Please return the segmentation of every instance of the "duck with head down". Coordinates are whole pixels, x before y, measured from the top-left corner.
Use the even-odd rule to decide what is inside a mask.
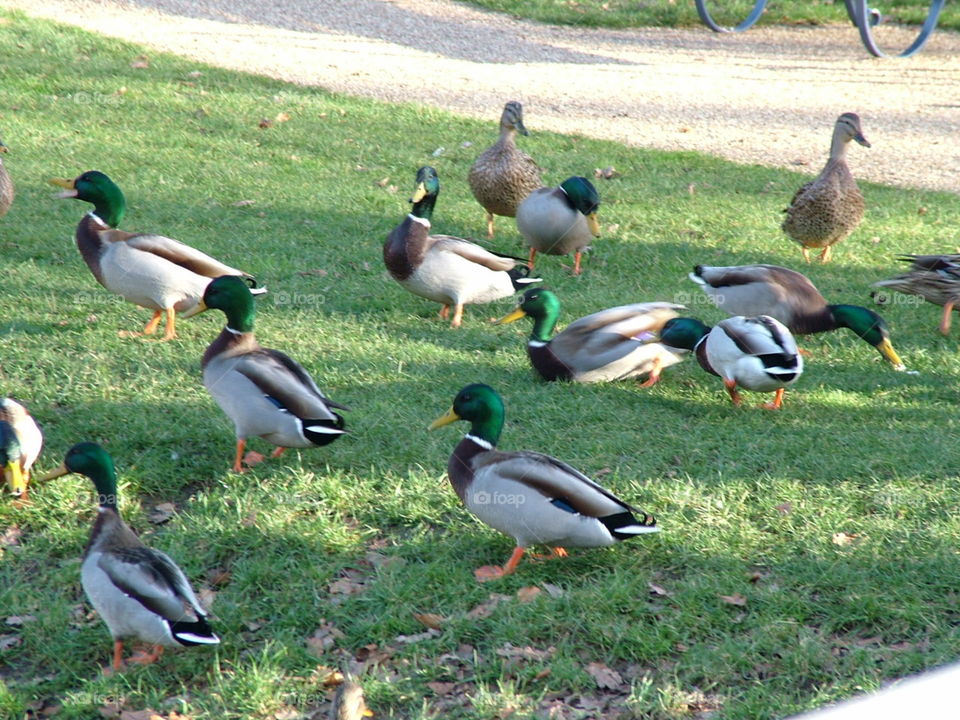
[[[8,487],[13,495],[23,500],[27,499],[30,472],[42,449],[43,439],[42,433],[33,418],[23,405],[10,398],[2,398],[0,402],[0,462]]]
[[[211,279],[223,275],[243,277],[255,286],[252,276],[229,266],[191,247],[170,238],[154,234],[133,234],[116,229],[123,219],[126,209],[126,200],[119,187],[104,173],[90,170],[72,180],[54,179],[49,182],[65,189],[58,197],[82,200],[94,204],[94,209],[82,218],[76,230],[76,242],[81,254],[95,278],[101,285],[130,302],[153,311],[153,316],[141,333],[125,332],[121,335],[151,335],[156,331],[164,313],[167,318],[163,341],[176,337],[176,312],[187,318],[196,313],[204,290]],[[255,289],[254,294],[263,293],[265,289]]]

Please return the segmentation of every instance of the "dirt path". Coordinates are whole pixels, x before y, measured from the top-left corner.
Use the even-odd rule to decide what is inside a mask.
[[[833,120],[843,111],[858,111],[873,149],[853,148],[849,163],[858,177],[884,183],[960,192],[960,35],[938,31],[920,54],[908,60],[878,60],[866,55],[853,26],[816,28],[760,28],[735,36],[713,34],[702,27],[686,30],[652,29],[620,31],[555,27],[519,21],[440,0],[133,0],[0,0],[0,4],[214,64],[372,98],[422,102],[491,121],[491,132],[506,99],[523,101],[527,128],[576,132],[647,147],[701,151],[738,161],[819,171],[826,157]]]

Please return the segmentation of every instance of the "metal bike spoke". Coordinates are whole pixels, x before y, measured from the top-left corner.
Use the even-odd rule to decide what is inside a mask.
[[[876,23],[877,13],[869,8],[866,0],[847,0],[847,9],[858,28],[861,39],[867,50],[876,57],[885,57],[888,55],[879,46],[874,37],[874,27]],[[925,43],[935,28],[945,0],[931,0],[929,11],[926,19],[912,43],[904,51],[895,54],[900,57],[908,57],[918,51]]]

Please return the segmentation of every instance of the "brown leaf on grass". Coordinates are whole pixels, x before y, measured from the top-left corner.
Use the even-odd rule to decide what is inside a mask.
[[[866,638],[858,638],[853,640],[853,643],[859,647],[867,647],[872,645],[876,645],[878,646],[883,645],[883,638],[880,636],[874,636]]]
[[[328,275],[328,271],[320,268],[303,271],[298,271],[296,274],[299,276],[311,276],[324,277]]]
[[[552,673],[552,668],[548,667],[539,671],[534,677],[535,680],[539,680],[543,679],[547,677]]]
[[[376,643],[371,643],[358,649],[354,656],[356,660],[368,667],[374,665],[379,665],[390,659],[396,652],[395,648],[389,646],[379,647]]]
[[[748,582],[752,584],[757,584],[764,577],[762,573],[754,571],[748,578]]]
[[[658,596],[669,597],[672,595],[662,587],[654,583],[650,582],[648,584],[649,592],[654,595]]]
[[[779,512],[784,515],[788,514],[792,511],[792,507],[793,507],[791,502],[787,501],[774,507]]]
[[[256,524],[258,517],[258,513],[255,511],[250,513],[245,517],[241,521],[241,525],[245,527],[252,527]]]
[[[264,129],[270,128],[273,124],[272,120],[268,118],[263,118],[259,121],[258,126],[259,128]]]
[[[435,681],[433,682],[428,682],[427,685],[434,693],[439,696],[448,694],[453,691],[456,686],[456,683],[450,682],[443,682]]]
[[[14,525],[6,528],[0,536],[0,546],[5,547],[10,547],[20,545],[20,539],[22,535],[22,531],[19,527]]]
[[[549,658],[556,652],[556,648],[552,646],[543,651],[529,646],[518,647],[506,642],[502,647],[495,650],[498,656],[514,659],[531,660],[544,660]]]
[[[395,641],[401,644],[413,644],[428,639],[440,636],[440,631],[432,628],[429,628],[421,633],[409,635],[399,635],[394,638]]]
[[[511,596],[497,593],[492,593],[487,600],[467,612],[466,617],[473,620],[489,617],[498,604],[504,600],[508,600]]]
[[[340,631],[332,624],[328,623],[321,619],[321,625],[314,632],[312,636],[305,640],[309,652],[317,656],[321,656],[325,650],[336,644],[336,641],[343,638],[344,634]]]
[[[205,574],[205,578],[212,586],[221,587],[229,583],[231,576],[231,572],[221,567],[215,567],[207,570]]]
[[[4,623],[10,626],[21,626],[27,623],[36,621],[36,617],[29,614],[17,615],[7,617]]]
[[[288,113],[284,112],[280,112],[275,116],[274,121],[277,123],[283,123],[289,121],[290,117]]]
[[[850,534],[843,532],[839,532],[832,535],[832,540],[833,544],[843,547],[852,543],[860,536],[856,533]]]
[[[144,69],[149,67],[149,58],[145,55],[139,55],[130,63],[130,67],[134,69]]]
[[[596,178],[610,180],[621,176],[621,173],[617,171],[614,167],[610,166],[602,169],[596,168],[594,173]]]
[[[22,638],[16,634],[8,634],[6,635],[0,635],[0,652],[19,646],[22,642]]]
[[[387,569],[393,567],[402,567],[406,564],[406,560],[399,556],[392,556],[374,551],[368,551],[365,557],[367,562],[377,569]]]
[[[741,607],[745,606],[747,602],[747,598],[737,592],[732,595],[719,595],[720,599],[724,601],[725,603]]]
[[[519,589],[516,593],[517,600],[521,603],[529,603],[536,599],[542,592],[541,588],[534,586],[526,586]]]
[[[249,206],[255,204],[255,200],[249,199],[242,200],[236,201],[231,204],[235,207],[240,207]]]
[[[434,629],[440,629],[446,618],[434,613],[414,613],[413,617],[427,628]]]
[[[358,594],[364,591],[366,587],[363,582],[358,582],[352,579],[344,577],[330,583],[328,590],[330,594],[347,595],[351,595]]]
[[[176,512],[176,507],[174,503],[168,502],[164,502],[155,505],[148,515],[148,521],[152,524],[158,525],[166,523],[173,517]]]
[[[585,669],[587,673],[593,677],[600,689],[607,689],[612,690],[619,689],[623,684],[623,679],[620,673],[602,663],[596,662],[590,662]]]
[[[387,176],[375,182],[375,185],[381,188],[384,188],[388,186],[390,178]]]

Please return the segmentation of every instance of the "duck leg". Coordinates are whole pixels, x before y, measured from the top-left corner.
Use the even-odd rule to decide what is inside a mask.
[[[503,567],[495,566],[482,566],[474,571],[475,578],[480,582],[485,582],[497,579],[514,572],[526,549],[521,547],[516,547],[507,562]]]
[[[176,332],[175,323],[176,311],[173,307],[165,309],[166,319],[165,331],[161,341],[167,341],[176,338]]]
[[[494,214],[488,211],[487,214],[487,239],[493,239],[494,235]]]
[[[114,641],[114,648],[111,668],[105,668],[105,673],[109,674],[120,671],[124,665],[122,658],[123,650],[123,644],[122,640],[118,639]]]
[[[825,263],[829,262],[831,257],[832,251],[832,246],[828,245],[822,251],[820,257],[821,262]]]
[[[537,559],[546,559],[563,558],[568,557],[568,552],[562,547],[551,547],[551,552],[548,554],[531,554],[531,557]]]
[[[235,472],[240,473],[244,473],[243,463],[244,453],[246,442],[246,438],[237,438],[235,460],[232,469]]]
[[[439,313],[439,318],[444,321],[448,319],[449,316],[450,306],[445,303]]]
[[[528,258],[528,266],[531,272],[533,271],[535,258],[537,252],[536,249],[531,247]]]
[[[731,400],[735,406],[739,407],[742,403],[742,400],[736,388],[737,382],[733,380],[724,379],[723,381],[726,389],[730,396]]]
[[[581,273],[581,263],[582,251],[575,251],[575,259],[573,271],[573,276],[579,276]]]
[[[145,665],[155,662],[160,658],[163,653],[163,646],[156,644],[158,645],[153,645],[152,651],[148,652],[143,650],[139,650],[126,661],[129,662]]]
[[[661,359],[659,356],[654,358],[653,365],[651,369],[647,380],[640,384],[640,387],[647,388],[654,386],[659,380],[663,368]]]
[[[806,246],[802,246],[801,249],[802,254],[806,262],[809,263],[811,262],[809,251],[809,250]]]
[[[761,407],[765,409],[774,410],[779,410],[782,405],[782,400],[784,392],[784,388],[779,388],[775,393],[774,398],[772,402],[762,404]]]
[[[940,333],[944,335],[948,335],[952,321],[952,313],[956,300],[952,299],[944,304],[944,310],[939,328]]]
[[[464,307],[463,303],[457,303],[455,307],[453,318],[451,323],[451,327],[456,328],[460,327],[462,320],[462,318]]]
[[[161,310],[154,310],[152,318],[146,324],[142,332],[130,331],[122,330],[117,334],[121,337],[138,337],[146,335],[151,335],[156,332],[163,314]]]
[[[270,455],[271,458],[276,458],[281,456],[287,449],[286,447],[278,446]]]

